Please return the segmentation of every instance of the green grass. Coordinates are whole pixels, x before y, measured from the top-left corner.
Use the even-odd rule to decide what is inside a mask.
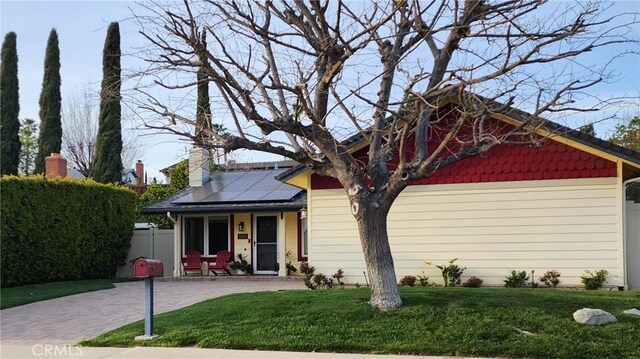
[[[623,310],[640,305],[640,291],[624,292],[510,289],[428,288],[401,288],[404,304],[402,308],[389,312],[381,312],[370,308],[367,303],[369,296],[368,289],[321,291],[295,291],[237,294],[206,301],[175,311],[156,316],[154,333],[162,336],[153,342],[134,342],[133,337],[143,333],[143,322],[133,323],[80,344],[90,346],[132,346],[144,345],[178,347],[192,347],[337,352],[483,356],[494,356],[519,358],[640,358],[638,335],[640,331],[640,318],[622,314]],[[618,317],[619,323],[600,327],[586,326],[573,322],[572,312],[583,307],[600,308],[611,312]],[[526,336],[516,331],[515,327],[535,333],[535,336]]]
[[[114,282],[122,281],[122,279],[95,279],[91,280],[85,280],[47,283],[5,288],[0,288],[0,309],[4,309],[40,301],[57,298],[80,293],[115,288]]]

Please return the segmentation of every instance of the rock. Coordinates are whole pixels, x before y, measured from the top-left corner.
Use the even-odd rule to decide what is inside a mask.
[[[520,333],[525,335],[526,336],[535,336],[536,334],[529,332],[525,330],[520,329],[516,327],[513,328]]]
[[[617,319],[610,313],[600,309],[583,308],[574,312],[573,317],[575,321],[582,324],[593,325],[603,325],[611,323],[616,323]]]
[[[633,309],[629,309],[622,312],[625,314],[634,315],[636,315],[640,316],[640,310],[635,308],[631,308]]]

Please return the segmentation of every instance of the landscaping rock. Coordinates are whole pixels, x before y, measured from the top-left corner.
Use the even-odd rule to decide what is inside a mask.
[[[629,309],[622,312],[625,314],[634,315],[636,315],[640,316],[640,310],[636,308],[631,308],[633,309]]]
[[[600,309],[583,308],[574,312],[573,317],[575,321],[582,324],[593,325],[603,325],[611,323],[616,323],[617,319],[610,313]]]

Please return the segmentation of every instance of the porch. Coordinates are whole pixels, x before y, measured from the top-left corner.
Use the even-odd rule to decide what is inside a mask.
[[[301,218],[300,211],[261,212],[257,211],[246,213],[196,213],[180,214],[175,217],[174,232],[174,240],[173,277],[178,278],[208,277],[215,278],[229,277],[222,270],[217,271],[217,277],[208,267],[215,263],[219,252],[228,250],[231,254],[231,260],[239,260],[239,256],[246,260],[251,269],[247,278],[255,278],[262,276],[267,278],[287,276],[287,263],[298,268],[301,261],[305,261],[308,247],[306,224],[306,218]],[[196,264],[186,265],[189,252],[200,254],[200,267]],[[242,277],[234,274],[234,278]]]

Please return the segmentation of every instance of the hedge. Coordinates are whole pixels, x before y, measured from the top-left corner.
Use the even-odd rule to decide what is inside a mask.
[[[0,249],[1,283],[2,287],[45,282],[114,277],[118,265],[124,264],[134,228],[135,194],[130,190],[120,186],[100,184],[90,180],[86,181],[67,179],[47,179],[41,176],[25,177],[6,176],[0,180]]]

